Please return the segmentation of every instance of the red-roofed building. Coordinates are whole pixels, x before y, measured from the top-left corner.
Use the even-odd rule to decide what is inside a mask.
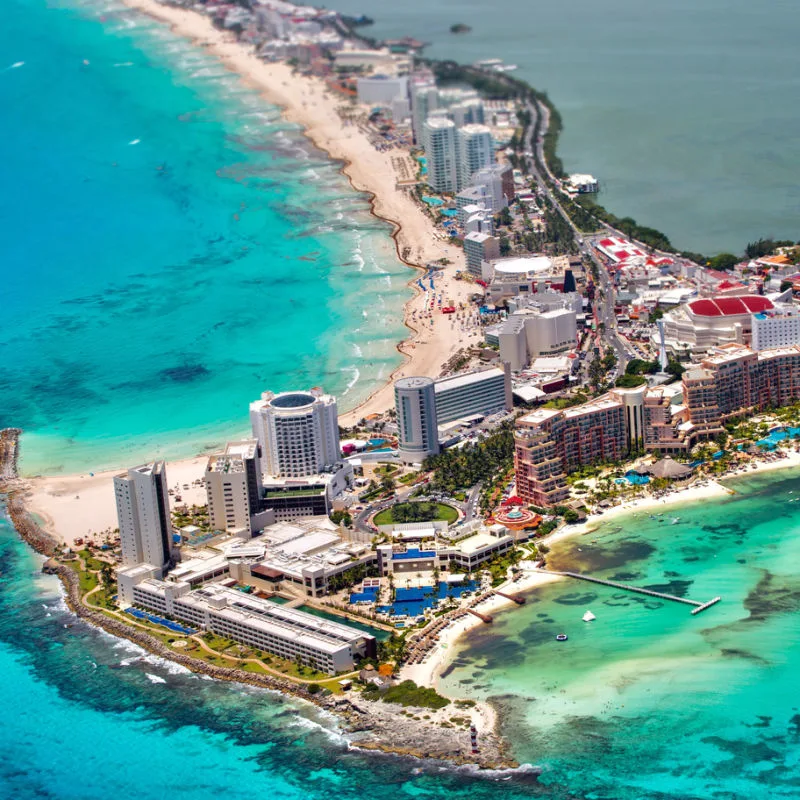
[[[750,345],[751,341],[754,314],[770,311],[776,308],[772,301],[761,295],[744,295],[740,296],[719,296],[694,300],[664,315],[664,330],[667,348],[677,355],[688,353],[699,357],[711,348],[731,342]]]

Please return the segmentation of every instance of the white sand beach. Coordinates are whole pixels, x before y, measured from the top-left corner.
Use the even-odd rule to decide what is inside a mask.
[[[121,469],[92,474],[78,474],[27,479],[26,505],[29,511],[38,517],[46,530],[71,548],[79,537],[85,540],[94,537],[96,542],[102,541],[102,533],[118,528],[113,478]],[[206,492],[203,485],[197,486],[192,483],[203,477],[208,456],[199,456],[194,458],[167,463],[167,476],[169,489],[178,489],[181,502],[176,501],[176,493],[169,498],[173,509],[178,505],[206,505]]]
[[[457,307],[475,288],[469,283],[455,280],[453,275],[464,266],[463,250],[450,244],[410,194],[396,186],[397,176],[391,159],[401,151],[378,152],[358,126],[345,124],[337,111],[341,105],[349,106],[349,99],[333,93],[321,79],[295,74],[287,64],[263,62],[247,44],[238,43],[231,33],[216,29],[204,14],[164,5],[154,0],[125,0],[126,4],[170,25],[173,31],[201,46],[263,94],[268,101],[282,107],[285,118],[300,125],[314,145],[344,163],[343,170],[354,189],[370,193],[373,213],[393,225],[398,258],[411,266],[421,267],[445,257],[451,262],[445,269],[444,278],[436,281],[436,292]],[[430,316],[424,315],[425,295],[415,286],[415,295],[405,306],[405,321],[412,334],[397,348],[405,357],[404,363],[391,375],[386,384],[357,407],[342,415],[341,424],[350,426],[366,415],[384,411],[393,405],[392,380],[407,375],[438,376],[444,362],[465,344],[478,342],[478,329],[470,330],[466,338],[454,316],[433,312]],[[417,281],[418,272],[409,275],[409,281]]]

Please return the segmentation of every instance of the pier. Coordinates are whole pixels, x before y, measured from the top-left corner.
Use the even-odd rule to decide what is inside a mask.
[[[466,610],[473,615],[480,619],[483,623],[489,624],[493,622],[493,618],[489,615],[483,614],[471,608]]]
[[[721,597],[716,597],[711,600],[706,602],[702,602],[642,588],[618,582],[611,581],[577,573],[565,572],[550,572],[554,574],[607,586],[625,591],[632,592],[661,599],[693,606],[692,615],[698,614],[719,602]]]
[[[519,595],[512,595],[504,593],[499,591],[495,591],[494,594],[498,596],[511,601],[518,605],[525,605],[526,600],[523,596]]]

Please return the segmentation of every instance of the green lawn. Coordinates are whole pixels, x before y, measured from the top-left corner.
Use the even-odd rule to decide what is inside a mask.
[[[399,524],[412,521],[427,521],[442,520],[450,524],[458,520],[458,510],[451,506],[440,503],[423,503],[409,502],[395,505],[378,513],[373,520],[375,525]],[[416,507],[411,516],[404,513],[409,507]],[[428,510],[421,507],[429,507]],[[425,514],[426,510],[430,512]]]

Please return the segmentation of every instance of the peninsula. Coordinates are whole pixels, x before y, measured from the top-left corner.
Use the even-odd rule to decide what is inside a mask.
[[[263,394],[240,412],[248,435],[202,457],[172,463],[156,460],[104,473],[25,479],[19,477],[20,430],[9,428],[0,433],[0,485],[14,526],[65,584],[70,609],[91,623],[204,674],[284,691],[337,713],[355,746],[490,768],[516,766],[491,705],[444,696],[435,689],[457,639],[472,627],[492,624],[495,608],[524,606],[527,592],[551,581],[590,577],[547,570],[548,547],[559,538],[587,533],[600,517],[728,494],[719,478],[800,463],[800,315],[794,303],[800,250],[792,243],[765,242],[720,273],[676,252],[659,233],[615,220],[589,199],[599,187],[592,175],[563,175],[555,160],[558,115],[545,96],[514,78],[494,59],[470,67],[424,60],[408,46],[366,42],[337,13],[280,2],[246,5],[206,3],[201,11],[148,0],[125,0],[199,44],[252,83],[321,149],[340,162],[354,189],[370,193],[373,214],[393,224],[397,258],[416,270],[405,314],[411,337],[399,346],[407,359],[384,387],[358,408],[339,415],[336,399],[318,387]],[[707,615],[716,596],[688,602]]]

